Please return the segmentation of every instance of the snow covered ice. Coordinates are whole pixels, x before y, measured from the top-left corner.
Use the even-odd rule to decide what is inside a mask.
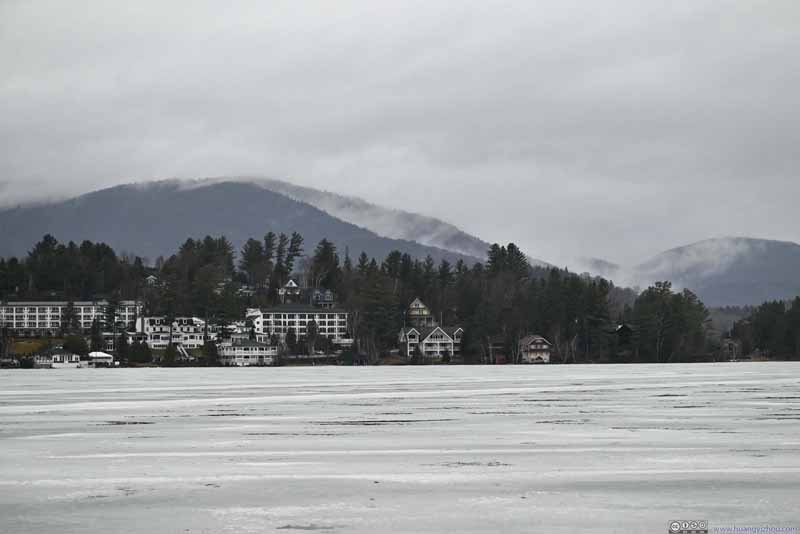
[[[800,365],[789,363],[726,363],[681,365],[343,367],[210,369],[13,370],[0,374],[0,533],[140,533],[297,532],[575,532],[665,533],[670,519],[708,519],[711,525],[800,525]]]

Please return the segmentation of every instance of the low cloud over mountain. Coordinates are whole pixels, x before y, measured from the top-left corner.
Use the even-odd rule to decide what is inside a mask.
[[[581,265],[592,273],[609,277],[621,284],[644,287],[656,281],[669,280],[677,287],[692,289],[708,306],[725,306],[759,304],[767,300],[786,299],[800,295],[800,245],[790,242],[738,237],[725,237],[706,240],[665,251],[634,267],[626,267],[596,259],[585,260]]]
[[[294,198],[261,185],[239,181],[212,180],[183,182],[170,181],[118,186],[83,195],[69,200],[19,207],[0,211],[0,226],[3,230],[3,238],[0,242],[0,256],[24,256],[33,244],[48,232],[62,241],[87,239],[107,242],[117,250],[130,252],[150,258],[173,253],[187,237],[201,237],[207,235],[226,235],[238,249],[248,237],[261,238],[268,231],[289,233],[295,230],[304,236],[306,251],[311,251],[319,240],[326,237],[337,245],[341,256],[347,247],[354,259],[362,251],[381,259],[394,248],[421,258],[430,254],[437,261],[444,258],[452,262],[462,259],[471,263],[480,259],[478,240],[465,235],[464,242],[472,246],[460,248],[470,253],[458,252],[420,243],[408,238],[384,237],[371,230],[335,216],[346,209],[333,210],[329,213],[302,200],[299,193]],[[312,198],[311,190],[304,194]],[[407,230],[402,235],[412,235]]]

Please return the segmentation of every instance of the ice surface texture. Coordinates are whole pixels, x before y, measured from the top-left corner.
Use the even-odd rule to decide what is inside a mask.
[[[0,373],[0,532],[26,533],[295,532],[475,532],[622,533],[665,532],[669,519],[708,519],[712,524],[797,525],[800,483],[800,365],[789,363],[729,363],[684,365],[343,367],[210,369],[16,370]]]

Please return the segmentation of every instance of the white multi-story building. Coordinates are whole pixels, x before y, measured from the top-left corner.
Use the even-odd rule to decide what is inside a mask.
[[[61,328],[64,312],[68,305],[67,301],[10,301],[0,303],[0,326],[5,326],[14,330],[17,335],[30,337],[46,335],[56,335]],[[93,320],[97,319],[105,326],[107,301],[77,301],[73,302],[77,324],[81,330],[87,331],[91,328]],[[131,326],[141,312],[142,306],[140,302],[132,301],[120,301],[116,309],[115,322],[126,327]]]
[[[218,360],[221,365],[228,366],[258,366],[273,365],[278,354],[278,347],[273,345],[250,340],[235,339],[229,342],[225,342],[218,345]]]
[[[463,335],[463,329],[457,326],[451,327],[439,326],[430,309],[417,297],[410,305],[405,318],[410,322],[412,326],[404,326],[401,330],[398,338],[401,350],[409,359],[415,356],[419,356],[429,360],[440,360],[445,357],[461,356],[461,343]]]
[[[329,338],[334,345],[345,346],[352,345],[352,339],[349,335],[348,314],[345,310],[333,308],[322,309],[307,305],[288,304],[266,309],[247,309],[247,321],[252,324],[258,341],[269,342],[275,335],[279,340],[284,341],[288,332],[292,329],[297,339],[306,338],[308,325],[312,322],[316,323],[317,335]]]
[[[461,342],[463,334],[463,329],[459,327],[435,327],[406,327],[401,330],[399,337],[401,349],[408,358],[418,355],[430,360],[439,360],[446,356],[452,357],[461,355]]]
[[[178,317],[173,320],[171,329],[165,317],[143,317],[136,321],[136,332],[151,349],[164,350],[171,342],[186,349],[202,348],[206,340],[212,341],[216,339],[219,331],[218,326],[209,324],[207,330],[205,320],[195,317]],[[170,329],[173,335],[170,341]]]

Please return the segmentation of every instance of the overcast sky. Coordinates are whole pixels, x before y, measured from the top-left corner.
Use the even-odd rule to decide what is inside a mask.
[[[800,1],[568,1],[387,1],[115,2],[0,0],[0,204],[82,192],[118,183],[174,177],[263,175],[362,197],[381,204],[441,217],[489,241],[515,241],[533,256],[560,263],[581,255],[632,263],[669,247],[714,236],[741,235],[800,241],[800,175]]]

